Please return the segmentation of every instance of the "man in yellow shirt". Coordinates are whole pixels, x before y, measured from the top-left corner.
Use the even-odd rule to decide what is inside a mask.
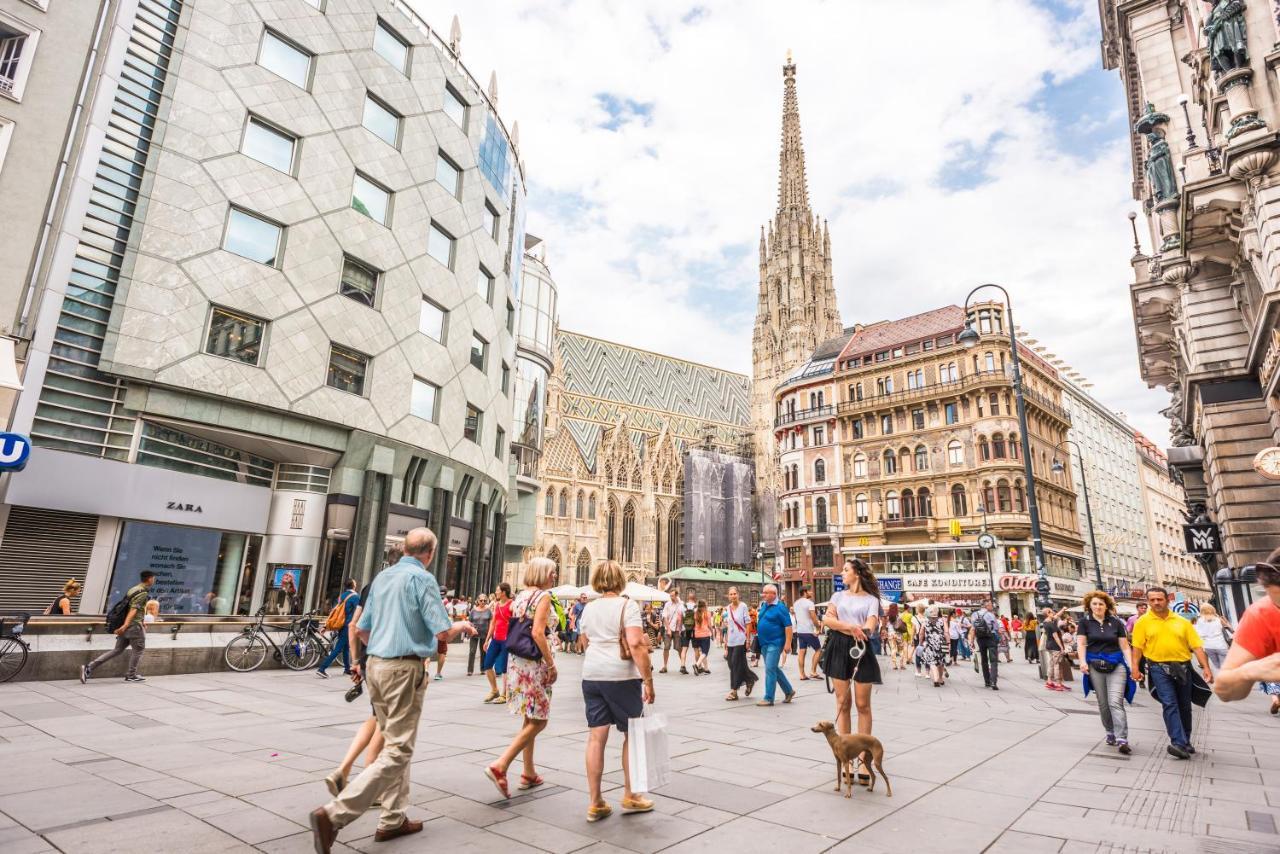
[[[1196,751],[1189,741],[1192,728],[1191,693],[1192,672],[1189,664],[1193,654],[1199,662],[1205,681],[1212,684],[1213,676],[1201,639],[1190,622],[1169,610],[1167,590],[1153,586],[1146,591],[1149,610],[1136,621],[1133,631],[1132,645],[1135,651],[1139,673],[1135,677],[1141,679],[1141,664],[1144,657],[1148,663],[1147,673],[1161,705],[1164,722],[1170,741],[1167,752],[1179,759],[1187,759]]]

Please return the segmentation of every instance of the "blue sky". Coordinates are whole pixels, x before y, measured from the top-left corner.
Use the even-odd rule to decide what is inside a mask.
[[[504,120],[519,120],[530,190],[528,229],[545,240],[565,328],[748,373],[757,288],[756,244],[776,205],[783,56],[794,50],[812,206],[830,225],[839,302],[845,324],[900,317],[960,300],[976,281],[1002,281],[1013,292],[1021,325],[1096,383],[1095,394],[1162,442],[1168,427],[1157,413],[1168,395],[1148,391],[1139,378],[1128,297],[1130,180],[1127,119],[1118,74],[1101,70],[1096,2],[1089,0],[976,0],[887,4],[878,0],[668,3],[606,4],[581,0],[480,0],[460,10],[464,61],[479,80],[498,72]]]

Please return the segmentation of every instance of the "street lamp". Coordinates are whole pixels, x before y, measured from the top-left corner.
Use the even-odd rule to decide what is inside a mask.
[[[987,508],[983,503],[976,506],[976,510],[983,515],[983,529],[977,540],[978,546],[986,551],[988,573],[989,577],[990,597],[993,603],[998,602],[996,587],[994,579],[993,558],[993,550],[996,545],[996,538],[988,531],[987,518]],[[1011,598],[1011,613],[1012,611],[1012,596]]]
[[[764,553],[762,547],[758,546],[755,555],[756,560],[761,579],[761,590],[766,583],[764,568],[763,563]]]
[[[1041,607],[1050,607],[1049,586],[1045,564],[1041,529],[1030,450],[1031,446],[1027,423],[1020,365],[1011,300],[1007,291],[1000,285],[988,283],[974,288],[966,298],[964,306],[966,325],[956,340],[966,349],[973,349],[980,341],[979,334],[973,325],[968,305],[974,293],[986,287],[993,287],[1001,291],[1005,298],[1008,331],[1012,356],[1012,382],[1016,403],[1020,434],[1024,443],[1023,463],[1027,487],[1027,497],[1033,547],[1038,575],[1036,584],[1037,604]]]
[[[1062,443],[1055,447],[1055,450],[1062,449],[1062,445],[1070,445],[1075,448],[1076,453],[1079,463],[1084,500],[1093,558],[1096,589],[1101,591],[1105,589],[1103,584],[1093,522],[1083,453],[1077,442],[1067,439]],[[1056,474],[1061,474],[1065,469],[1064,464],[1055,456],[1050,469]]]

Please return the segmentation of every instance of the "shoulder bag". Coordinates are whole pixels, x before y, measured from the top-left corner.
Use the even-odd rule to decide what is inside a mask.
[[[531,661],[537,661],[542,659],[542,653],[533,638],[533,622],[537,607],[541,599],[541,595],[536,595],[531,598],[523,616],[517,619],[513,618],[510,623],[507,641],[507,651],[512,654]],[[541,591],[544,596],[546,591]]]
[[[621,596],[622,606],[620,612],[618,628],[618,638],[620,658],[625,661],[631,661],[633,657],[630,647],[626,640],[625,631],[625,619],[626,605],[629,604],[629,597]]]

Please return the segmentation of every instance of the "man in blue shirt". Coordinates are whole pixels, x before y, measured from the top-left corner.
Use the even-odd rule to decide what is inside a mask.
[[[316,852],[329,853],[340,828],[361,817],[375,799],[381,798],[381,814],[374,841],[386,841],[422,830],[422,822],[408,819],[405,813],[409,788],[410,767],[426,686],[425,662],[438,651],[436,645],[476,633],[468,621],[451,622],[442,601],[437,580],[424,568],[435,558],[436,536],[427,528],[416,528],[406,534],[403,559],[376,575],[356,629],[361,639],[365,641],[369,657],[365,678],[384,743],[381,753],[329,803],[310,814]]]
[[[791,647],[793,628],[788,607],[778,600],[777,586],[768,583],[762,590],[762,601],[757,613],[757,634],[766,668],[764,697],[756,706],[770,706],[774,704],[775,686],[781,684],[784,694],[784,703],[790,703],[796,694],[782,670],[787,652]]]

